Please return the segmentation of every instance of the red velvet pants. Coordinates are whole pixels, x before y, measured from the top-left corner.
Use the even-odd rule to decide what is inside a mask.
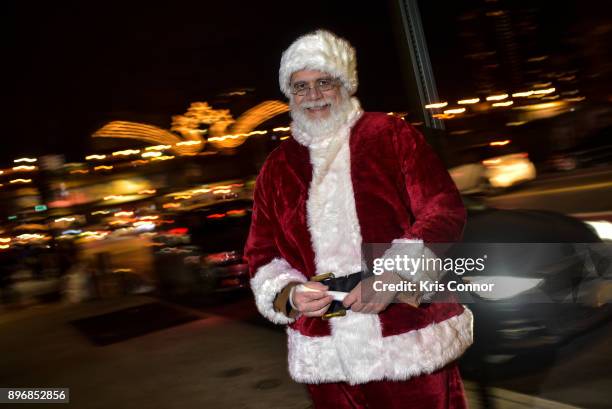
[[[452,364],[431,374],[417,377],[404,381],[377,381],[356,385],[351,385],[344,383],[311,384],[307,385],[315,409],[397,409],[401,408],[420,409],[466,409],[467,405],[460,375],[456,364]]]

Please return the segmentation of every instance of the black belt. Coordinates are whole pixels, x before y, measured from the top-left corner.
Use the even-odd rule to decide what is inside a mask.
[[[311,281],[319,282],[327,286],[329,291],[338,291],[347,293],[354,289],[359,284],[363,277],[363,272],[357,272],[347,276],[335,277],[333,273],[327,273],[315,276],[311,278]],[[332,300],[332,301],[326,313],[321,318],[325,320],[335,317],[340,317],[346,315],[346,309],[340,301]]]

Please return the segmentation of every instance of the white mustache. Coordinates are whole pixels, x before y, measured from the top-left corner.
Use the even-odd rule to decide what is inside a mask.
[[[330,102],[320,101],[314,101],[308,102],[308,101],[302,103],[302,108],[306,109],[311,108],[319,108],[328,105],[332,106]]]

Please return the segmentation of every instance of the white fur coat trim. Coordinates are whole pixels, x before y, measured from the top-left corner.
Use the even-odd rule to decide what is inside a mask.
[[[313,172],[307,202],[307,220],[315,256],[316,275],[332,272],[337,276],[344,276],[361,271],[361,247],[362,239],[356,209],[350,170],[350,135],[352,127],[362,114],[358,99],[352,98],[353,107],[348,122],[336,135],[320,144],[310,144],[309,149]]]
[[[424,328],[397,335],[385,337],[380,335],[364,334],[358,326],[349,333],[344,333],[339,337],[335,334],[324,337],[308,337],[291,328],[287,328],[289,344],[289,372],[294,380],[301,383],[310,383],[347,382],[351,384],[358,384],[378,380],[405,380],[419,375],[432,373],[459,358],[473,341],[472,314],[466,307],[463,313],[439,323],[432,324]],[[351,325],[351,314],[345,317],[330,320],[337,323],[345,320],[346,325]],[[359,342],[347,344],[343,341],[351,335]],[[367,314],[352,313],[362,316]]]
[[[279,324],[288,324],[296,320],[290,318],[274,309],[273,303],[278,293],[287,285],[292,282],[306,282],[307,280],[305,276],[297,270],[293,269],[285,259],[279,258],[275,258],[270,262],[260,267],[257,271],[255,275],[250,281],[250,285],[255,297],[256,306],[262,315],[274,323]]]
[[[424,259],[433,259],[437,257],[436,254],[427,247],[421,239],[410,239],[400,238],[392,241],[392,245],[385,252],[382,257],[393,259],[397,256],[401,257],[406,256],[410,258],[417,259],[424,255]],[[417,283],[422,282],[429,282],[433,283],[441,279],[443,275],[443,271],[431,270],[427,270],[422,268],[412,274],[408,271],[396,271],[404,280]],[[435,291],[423,292],[420,296],[421,302],[428,302],[434,297]]]
[[[392,241],[392,245],[385,252],[382,257],[385,258],[393,259],[397,256],[403,257],[406,256],[412,259],[420,259],[423,255],[425,259],[436,259],[436,254],[427,247],[421,239],[410,239],[400,238]],[[414,282],[425,281],[437,281],[440,277],[440,272],[435,270],[429,271],[422,268],[412,274],[408,271],[396,271],[405,280]]]

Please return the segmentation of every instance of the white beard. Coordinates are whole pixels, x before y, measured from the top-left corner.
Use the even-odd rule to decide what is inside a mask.
[[[325,100],[321,101],[306,101],[300,105],[296,104],[292,97],[290,102],[291,116],[293,120],[292,127],[294,134],[300,134],[305,140],[299,140],[298,142],[308,145],[317,144],[331,138],[339,132],[342,127],[347,125],[355,111],[360,106],[353,101],[344,88],[341,88],[339,102],[336,103]],[[308,108],[326,105],[330,103],[330,112],[327,118],[313,119],[308,116],[306,109]]]

